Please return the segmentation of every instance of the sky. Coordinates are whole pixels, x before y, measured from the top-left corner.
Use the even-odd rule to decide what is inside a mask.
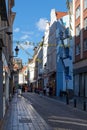
[[[34,46],[36,46],[41,40],[44,35],[45,28],[46,22],[46,21],[50,21],[50,17],[51,9],[55,9],[57,11],[67,11],[66,6],[66,0],[15,0],[15,5],[12,10],[14,11],[12,12],[16,12],[16,16],[13,25],[13,51],[17,45],[19,45],[19,51],[18,58],[22,58],[23,62],[23,64],[25,64],[27,63],[29,58],[32,58],[33,54],[33,50]],[[18,42],[19,44],[17,44]]]

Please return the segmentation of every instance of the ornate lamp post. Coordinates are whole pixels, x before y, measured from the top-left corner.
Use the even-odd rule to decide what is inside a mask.
[[[18,55],[19,49],[17,45],[15,49],[16,55],[17,57]]]
[[[12,59],[12,63],[10,60],[10,71],[11,77],[10,75],[10,80],[9,93],[10,98],[11,98],[14,92],[13,91],[14,84],[13,79],[14,75],[13,62],[12,64],[13,60]],[[15,55],[10,56],[10,59],[14,57],[17,57],[18,55],[19,50],[18,46],[16,46],[15,51],[16,55],[14,56]],[[18,72],[17,71],[17,73],[18,73]]]

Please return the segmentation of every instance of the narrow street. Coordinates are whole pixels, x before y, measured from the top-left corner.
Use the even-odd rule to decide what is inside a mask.
[[[83,130],[87,130],[87,112],[85,112],[75,108],[73,108],[61,102],[51,98],[43,96],[37,95],[39,94],[31,93],[23,93],[22,95],[27,99],[28,103],[32,105],[35,109],[46,122],[48,124],[56,130],[78,130],[76,129]]]
[[[25,0],[0,0],[0,130],[87,130],[87,0],[57,0],[49,2],[48,0],[39,1],[31,0],[33,1]]]

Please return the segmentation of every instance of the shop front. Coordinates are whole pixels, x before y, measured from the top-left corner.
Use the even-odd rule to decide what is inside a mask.
[[[56,72],[52,72],[50,73],[49,74],[49,79],[48,81],[49,87],[53,88],[52,89],[52,95],[55,96],[56,94]]]

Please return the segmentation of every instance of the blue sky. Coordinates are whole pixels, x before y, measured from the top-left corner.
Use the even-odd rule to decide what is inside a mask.
[[[44,36],[45,23],[47,20],[50,21],[50,15],[51,9],[55,9],[57,11],[66,11],[66,0],[15,0],[15,5],[13,9],[14,12],[16,12],[16,16],[14,22],[13,28],[14,32],[13,35],[14,47],[14,49],[17,44],[16,45],[16,41],[19,41],[20,45],[20,47],[22,46],[19,51],[19,53],[18,57],[23,59],[23,63],[27,63],[29,57],[30,59],[33,54],[33,46],[28,45],[30,44],[25,44],[27,41],[27,43],[31,42],[35,44],[36,44],[41,41],[43,34]],[[28,52],[29,54],[25,53]],[[24,47],[25,51],[23,49]],[[31,55],[29,55],[30,53]]]

